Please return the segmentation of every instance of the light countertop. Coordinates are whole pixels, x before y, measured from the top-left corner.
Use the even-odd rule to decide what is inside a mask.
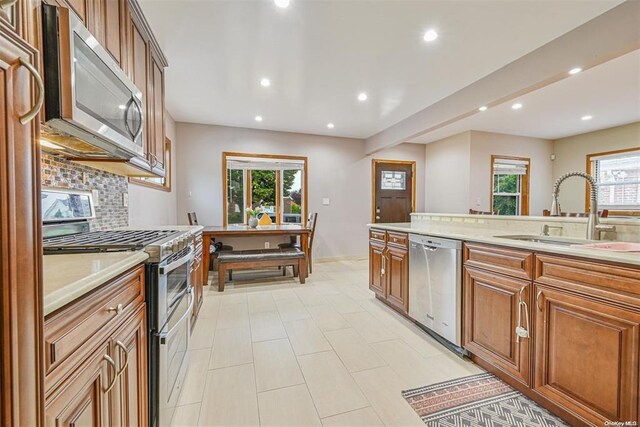
[[[406,223],[381,223],[377,224],[368,224],[369,228],[374,228],[395,231],[473,242],[525,249],[533,251],[591,259],[601,261],[619,263],[640,266],[640,252],[614,252],[605,250],[589,249],[584,249],[576,247],[521,241],[497,237],[501,235],[508,235],[529,234],[531,233],[519,233],[512,230],[500,230],[477,227],[463,227],[447,224],[430,225]]]
[[[122,273],[142,263],[148,258],[148,254],[142,250],[133,252],[122,252],[102,253],[47,255],[43,257],[44,305],[44,315],[47,315],[80,297]]]

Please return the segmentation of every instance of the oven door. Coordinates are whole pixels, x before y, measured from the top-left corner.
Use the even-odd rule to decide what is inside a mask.
[[[178,304],[190,287],[190,268],[193,257],[193,248],[190,244],[187,249],[183,249],[159,265],[158,272],[158,298],[157,305],[158,321],[157,325],[159,330],[164,329],[165,324],[176,309]]]
[[[191,325],[191,317],[195,300],[191,287],[186,294],[178,303],[176,309],[169,319],[163,331],[156,336],[159,341],[158,416],[158,426],[168,425],[177,402],[187,371],[189,359],[189,349]]]

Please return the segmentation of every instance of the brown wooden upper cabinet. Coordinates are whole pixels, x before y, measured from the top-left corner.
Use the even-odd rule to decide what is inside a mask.
[[[398,311],[407,314],[409,301],[408,297],[409,291],[409,264],[408,237],[407,233],[402,233],[372,229],[370,229],[369,256],[369,288],[376,293],[376,296]]]

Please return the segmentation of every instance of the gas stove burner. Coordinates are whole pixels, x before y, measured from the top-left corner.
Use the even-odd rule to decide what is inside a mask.
[[[152,244],[177,233],[175,230],[108,230],[104,231],[97,231],[54,237],[45,238],[43,242],[44,254],[50,254],[71,253],[104,252],[109,252],[141,250]]]

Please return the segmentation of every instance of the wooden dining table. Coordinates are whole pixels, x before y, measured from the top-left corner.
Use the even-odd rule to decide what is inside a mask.
[[[308,257],[309,252],[308,243],[311,230],[303,225],[295,224],[282,224],[278,225],[271,225],[259,226],[252,228],[246,225],[205,226],[203,230],[203,283],[209,285],[208,274],[210,259],[210,248],[213,241],[222,239],[226,237],[254,237],[269,236],[273,237],[300,236],[300,243],[302,252]],[[306,278],[309,271],[300,271],[299,274],[304,274]]]

